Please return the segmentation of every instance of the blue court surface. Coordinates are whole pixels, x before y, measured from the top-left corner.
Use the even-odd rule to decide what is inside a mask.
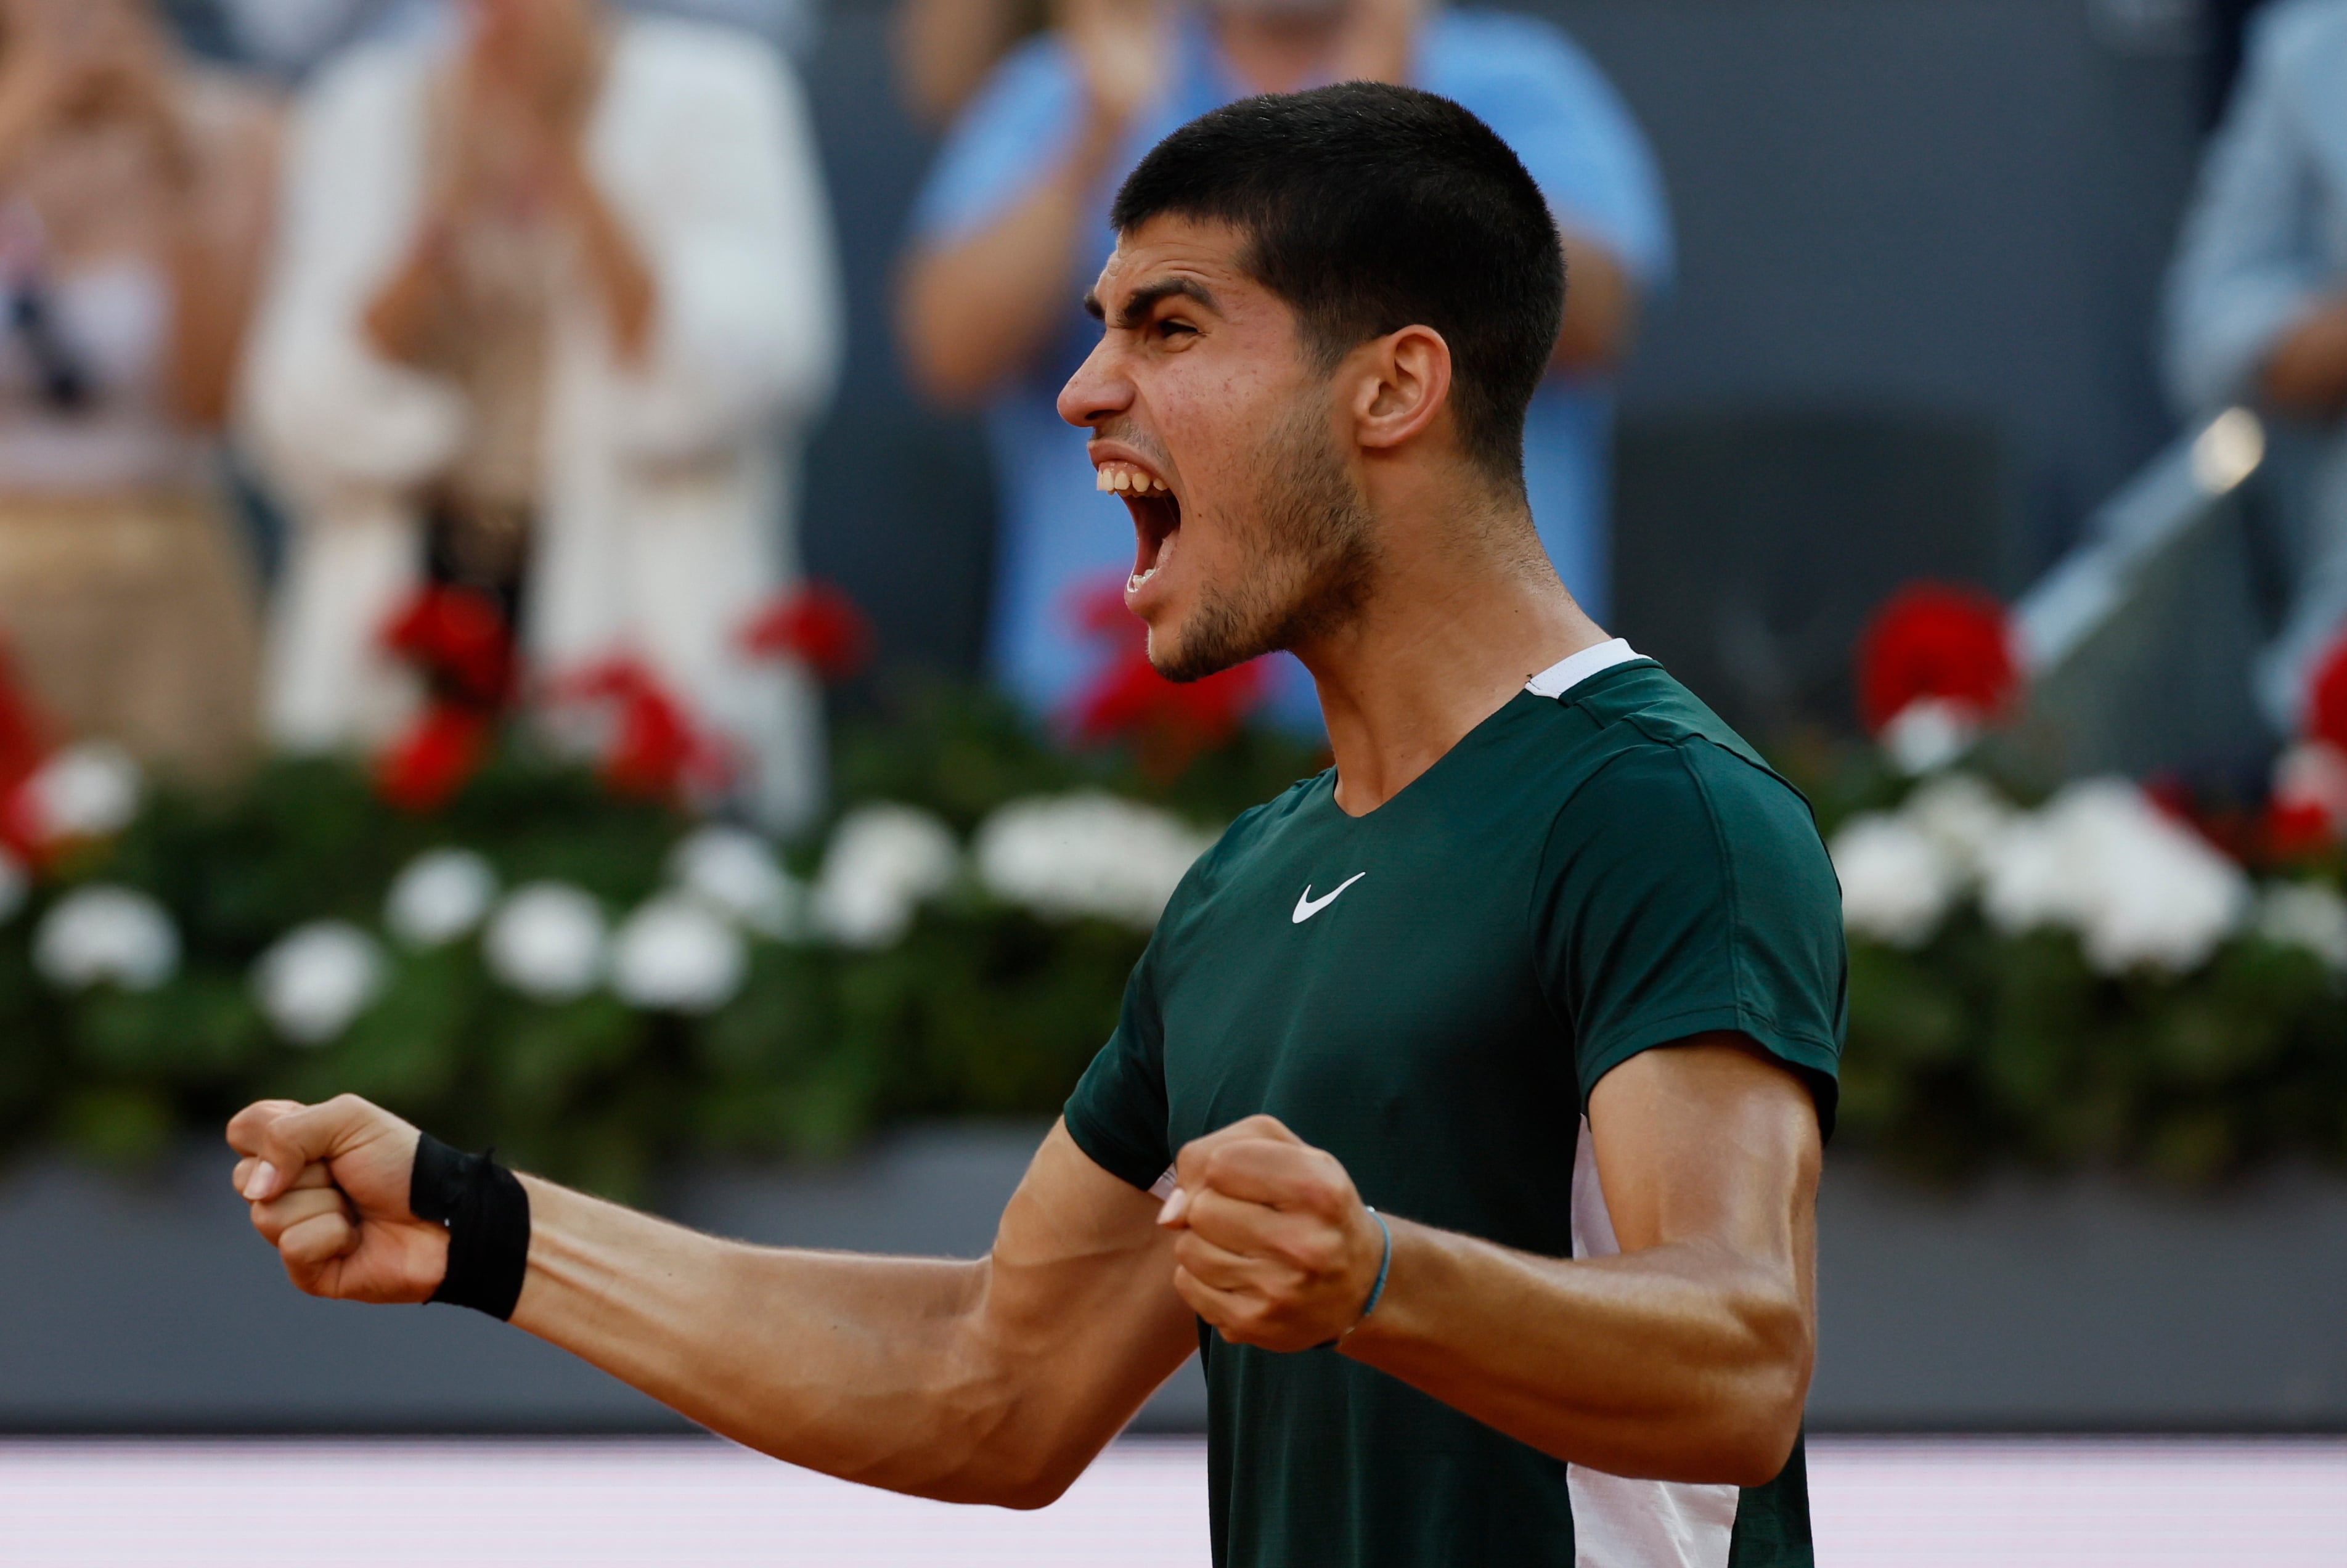
[[[1048,1568],[1114,1563],[1121,1568],[1206,1568],[1204,1446],[1194,1441],[1131,1440],[1116,1446],[1059,1505],[1036,1513],[956,1508],[887,1496],[786,1468],[714,1440],[133,1440],[0,1441],[0,1558],[13,1568],[246,1568],[271,1562],[330,1562],[341,1568],[405,1568],[437,1556],[518,1568],[690,1563],[698,1568]],[[2261,1568],[2336,1568],[2347,1504],[2347,1440],[1879,1440],[1818,1438],[1810,1448],[1819,1562],[1833,1568],[2104,1568],[2256,1563]]]

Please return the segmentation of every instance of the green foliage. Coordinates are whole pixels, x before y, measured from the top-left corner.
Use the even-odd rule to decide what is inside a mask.
[[[2347,995],[2312,954],[2246,937],[2229,944],[2206,969],[2182,978],[2097,976],[2070,935],[2047,931],[2001,940],[1973,921],[1955,923],[1922,951],[1908,953],[1853,941],[1850,1035],[1844,1064],[1841,1125],[1848,1136],[1901,1169],[1942,1181],[2005,1160],[2052,1167],[2129,1164],[2180,1185],[2205,1185],[2258,1158],[2293,1149],[2347,1164]]]
[[[638,1195],[661,1163],[686,1153],[827,1158],[907,1118],[1051,1114],[1112,1027],[1143,936],[1105,921],[1048,922],[967,888],[923,910],[903,941],[877,952],[759,939],[739,994],[707,1018],[642,1013],[601,992],[559,1005],[528,1000],[495,980],[471,939],[425,952],[392,948],[394,971],[379,999],[331,1044],[307,1050],[279,1039],[252,998],[253,960],[296,924],[329,917],[378,929],[384,891],[415,855],[448,845],[486,854],[507,886],[548,876],[586,887],[617,915],[654,892],[686,819],[662,805],[615,798],[587,773],[518,748],[500,756],[439,814],[409,816],[380,803],[364,769],[334,761],[277,761],[230,795],[159,793],[121,839],[67,856],[0,935],[0,1143],[51,1142],[106,1163],[138,1163],[255,1097],[364,1093],[454,1141],[620,1197]],[[2347,996],[2321,963],[2301,950],[2239,938],[2200,972],[2178,979],[2102,977],[2064,933],[2007,938],[1961,913],[1917,951],[1854,943],[1841,1109],[1843,1137],[1903,1170],[1941,1181],[1998,1163],[2129,1164],[2183,1185],[2210,1183],[2258,1158],[2296,1149],[2347,1163]],[[934,810],[964,835],[1007,800],[1091,787],[1134,795],[1214,826],[1323,764],[1295,743],[1254,733],[1171,782],[1152,779],[1119,753],[1074,753],[1033,733],[997,699],[939,686],[911,696],[895,718],[847,727],[836,747],[840,804],[897,800]],[[61,993],[35,974],[30,940],[45,910],[74,886],[101,879],[147,890],[169,908],[184,945],[179,973],[157,991]],[[1902,786],[1865,757],[1817,746],[1781,758],[1830,829],[1854,812],[1894,804]],[[790,856],[803,874],[820,859],[814,838]]]

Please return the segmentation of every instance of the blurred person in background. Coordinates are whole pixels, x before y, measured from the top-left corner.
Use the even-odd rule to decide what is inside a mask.
[[[403,36],[446,25],[458,0],[183,0],[217,10],[221,29],[243,57],[288,79],[298,79],[353,44]],[[814,0],[630,0],[630,9],[695,16],[746,28],[796,55],[811,46],[816,28]]]
[[[804,670],[751,655],[740,635],[752,616],[796,577],[794,500],[801,445],[831,385],[841,334],[830,229],[807,118],[795,83],[775,53],[746,34],[680,20],[614,17],[591,0],[467,0],[459,31],[362,46],[320,78],[298,115],[282,247],[251,373],[251,420],[299,518],[272,637],[268,722],[277,741],[304,750],[379,741],[403,722],[415,694],[378,648],[379,630],[425,579],[474,588],[506,608],[539,684],[620,661],[650,674],[733,764],[740,802],[770,826],[801,822],[820,800],[819,703]]]
[[[215,487],[210,443],[228,407],[270,217],[279,125],[268,98],[180,59],[144,0],[0,0],[0,630],[34,708],[66,738],[109,738],[149,762],[197,777],[220,777],[249,755],[254,737],[258,628],[252,576]]]
[[[1046,0],[905,0],[897,15],[896,47],[898,72],[907,103],[921,118],[934,125],[950,124],[1011,46],[1048,26],[1051,11]]]
[[[2257,663],[2254,686],[2265,717],[2280,734],[2298,733],[2315,663],[2347,627],[2347,0],[2283,0],[2258,15],[2239,88],[2209,149],[2170,285],[2168,352],[2171,381],[2187,413],[2201,415],[2239,402],[2275,415],[2278,479],[2294,558],[2293,595],[2281,630]]]
[[[1176,126],[1239,97],[1356,78],[1409,83],[1458,101],[1492,127],[1533,173],[1561,228],[1573,284],[1550,378],[1531,407],[1526,445],[1527,482],[1541,538],[1569,589],[1599,619],[1609,612],[1611,376],[1633,343],[1640,300],[1665,283],[1673,260],[1667,213],[1655,161],[1629,112],[1594,65],[1558,29],[1528,17],[1429,9],[1422,0],[1057,0],[1055,26],[1004,57],[953,130],[917,208],[899,313],[906,359],[917,384],[942,405],[983,408],[997,470],[1000,529],[989,654],[995,677],[1032,709],[1062,710],[1095,665],[1076,608],[1091,587],[1121,584],[1130,567],[1125,539],[1101,523],[1092,477],[1053,406],[1057,391],[1088,351],[1097,328],[1067,302],[1113,248],[1106,217],[1110,194],[1144,151]],[[1273,694],[1276,713],[1290,723],[1318,722],[1302,670],[1283,658]],[[921,23],[945,13],[921,5],[905,15],[907,62]],[[961,38],[974,47],[998,34],[970,25]],[[1015,20],[1015,8],[997,0],[977,9]]]

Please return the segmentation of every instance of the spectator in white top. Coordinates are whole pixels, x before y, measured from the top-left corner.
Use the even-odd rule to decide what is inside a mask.
[[[402,723],[416,694],[377,650],[377,630],[426,576],[484,589],[515,615],[528,673],[543,681],[620,658],[647,669],[733,763],[743,804],[773,826],[802,821],[820,801],[821,758],[816,697],[805,671],[748,656],[739,635],[757,610],[795,579],[794,503],[802,439],[829,394],[841,338],[830,229],[807,118],[795,83],[775,51],[743,32],[671,18],[613,18],[591,0],[466,0],[457,33],[364,45],[322,76],[298,114],[282,242],[250,376],[251,418],[299,518],[273,630],[268,718],[281,743],[313,749],[379,741]]]

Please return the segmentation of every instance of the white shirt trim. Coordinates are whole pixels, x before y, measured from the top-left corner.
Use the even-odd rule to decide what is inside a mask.
[[[1625,640],[1618,638],[1583,650],[1532,677],[1526,683],[1526,690],[1543,698],[1559,698],[1574,686],[1610,668],[1642,658]]]

